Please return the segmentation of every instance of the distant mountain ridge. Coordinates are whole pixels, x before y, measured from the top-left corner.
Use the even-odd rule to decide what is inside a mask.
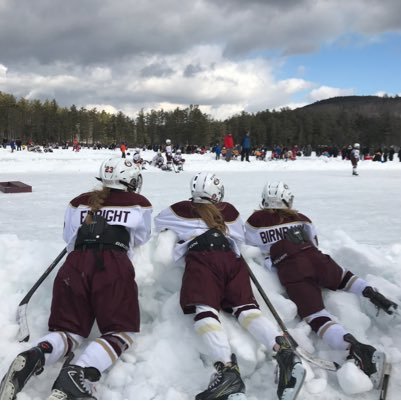
[[[363,115],[367,115],[376,116],[388,113],[390,115],[401,116],[401,97],[377,96],[368,95],[370,96],[342,96],[321,100],[297,109],[297,110],[334,112],[343,111],[350,113],[359,113]]]

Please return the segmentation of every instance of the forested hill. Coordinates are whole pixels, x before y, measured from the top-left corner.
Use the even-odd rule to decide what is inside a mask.
[[[364,146],[369,148],[384,147],[393,145],[397,147],[401,146],[401,97],[375,96],[345,96],[327,99],[290,111],[291,119],[295,119],[297,126],[302,128],[296,137],[302,143],[311,143],[313,147],[319,144],[332,144],[340,146],[355,142],[359,142]]]
[[[401,97],[398,96],[394,97],[383,96],[385,97],[373,96],[342,96],[340,97],[335,97],[323,100],[310,104],[299,109],[300,110],[322,112],[322,111],[333,112],[345,111],[352,114],[374,115],[377,116],[383,114],[387,114],[397,116],[401,116]]]
[[[221,142],[227,131],[232,133],[236,144],[240,144],[244,133],[250,131],[252,147],[265,146],[269,148],[276,144],[287,146],[299,146],[310,145],[314,148],[323,145],[333,145],[341,147],[358,141],[364,147],[374,148],[393,145],[397,147],[401,145],[401,97],[355,96],[337,97],[320,101],[294,110],[287,108],[276,110],[265,110],[251,113],[243,111],[223,121],[214,119],[202,111],[199,104],[173,110],[142,110],[135,116],[127,116],[120,111],[116,114],[111,114],[102,110],[78,108],[74,105],[60,107],[56,99],[43,101],[20,98],[0,92],[0,137],[6,142],[17,138],[38,144],[71,142],[76,136],[81,143],[89,145],[99,143],[104,145],[125,142],[130,146],[135,146],[164,144],[168,137],[174,144],[182,146],[188,145],[210,146]]]

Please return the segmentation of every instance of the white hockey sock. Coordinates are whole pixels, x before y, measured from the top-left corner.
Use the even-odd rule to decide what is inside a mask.
[[[362,293],[365,288],[370,285],[365,280],[357,276],[352,276],[351,278],[344,289],[346,291],[350,292],[359,296],[362,296]]]
[[[226,334],[221,324],[217,319],[211,317],[207,317],[199,320],[194,323],[194,327],[197,334],[201,336],[202,339],[208,350],[208,354],[214,362],[219,361],[225,363],[231,362],[231,348]]]
[[[255,308],[246,310],[240,313],[238,320],[242,327],[249,331],[256,340],[265,345],[268,351],[272,351],[274,346],[276,342],[275,338],[280,335],[280,334],[275,327],[267,318],[263,316],[260,310]]]
[[[96,339],[95,341],[90,342],[83,352],[78,358],[74,364],[83,367],[94,367],[98,369],[100,373],[101,373],[112,365],[118,358],[118,357],[114,351],[106,342],[102,343],[98,341],[100,339]]]
[[[346,350],[349,348],[349,344],[343,339],[344,335],[348,333],[341,325],[330,320],[320,328],[317,334],[322,338],[324,342],[328,344],[332,348],[338,350]]]
[[[89,343],[82,354],[76,360],[75,364],[82,367],[94,367],[98,369],[100,373],[101,373],[110,367],[119,357],[122,353],[132,345],[135,332],[120,332],[116,333],[112,332],[104,335]],[[107,341],[107,337],[117,348],[118,354],[111,344],[111,342]],[[109,338],[113,336],[113,341]]]
[[[46,365],[50,365],[55,363],[59,361],[66,353],[68,349],[67,335],[63,332],[49,332],[48,334],[38,340],[38,344],[45,341],[50,343],[53,348],[51,353],[45,353],[45,361]]]

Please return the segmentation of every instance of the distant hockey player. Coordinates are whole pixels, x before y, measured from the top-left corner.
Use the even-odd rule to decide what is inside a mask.
[[[168,170],[172,170],[173,155],[173,151],[171,141],[172,140],[168,139],[166,141],[165,152],[167,163],[167,168]]]
[[[183,169],[183,166],[185,162],[185,160],[182,156],[182,151],[179,149],[177,149],[177,150],[173,157],[173,162],[176,167],[177,165],[177,170],[180,171],[184,170]]]
[[[153,158],[151,162],[151,165],[155,167],[162,168],[162,167],[164,164],[165,160],[161,152],[159,150],[156,155]]]
[[[325,308],[321,289],[344,290],[368,299],[377,309],[391,315],[396,311],[398,305],[386,298],[366,281],[340,266],[328,255],[322,253],[318,248],[318,242],[315,228],[310,219],[292,208],[294,196],[286,184],[280,181],[267,183],[262,192],[261,209],[253,212],[246,222],[245,238],[247,244],[258,247],[265,258],[264,266],[269,270],[276,272],[281,283],[285,288],[290,299],[296,304],[299,316],[333,349],[349,352],[349,358],[354,360],[356,364],[371,380],[376,389],[380,384],[386,355],[370,345],[362,344],[339,323]]]
[[[355,143],[350,153],[350,158],[352,166],[352,174],[358,176],[357,168],[359,160],[360,160],[360,145],[359,143]]]
[[[144,161],[142,157],[141,156],[140,149],[135,147],[133,155],[133,160],[134,164],[140,168],[141,169],[143,169]]]

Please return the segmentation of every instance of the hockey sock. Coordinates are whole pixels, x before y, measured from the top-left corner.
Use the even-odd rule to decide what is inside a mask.
[[[346,271],[340,284],[338,288],[338,289],[350,292],[360,296],[362,295],[362,291],[369,285],[365,280],[357,276],[351,272],[350,271]]]
[[[197,334],[202,338],[203,342],[207,348],[207,352],[214,362],[219,361],[225,364],[231,362],[231,348],[226,334],[218,318],[218,313],[215,309],[204,306],[197,306],[194,327]]]
[[[42,342],[49,342],[52,346],[52,352],[45,354],[46,365],[50,365],[55,363],[59,361],[63,357],[71,350],[71,341],[69,337],[65,332],[58,331],[56,332],[50,332],[46,335],[38,340],[38,344]]]
[[[343,326],[333,320],[333,316],[325,309],[323,309],[304,318],[304,319],[311,327],[314,332],[326,343],[333,349],[342,350],[346,350],[350,346],[344,341],[343,337],[347,332],[343,327]]]
[[[94,367],[98,369],[100,373],[101,373],[115,363],[118,358],[124,350],[125,351],[132,344],[133,340],[132,338],[135,333],[122,332],[120,333],[113,333],[100,337],[90,343],[76,361],[75,364],[82,367]]]
[[[280,335],[274,325],[265,317],[264,317],[259,309],[254,308],[242,311],[238,316],[238,320],[242,327],[249,331],[254,338],[261,343],[266,346],[269,351],[274,349],[273,348],[276,343],[276,337]]]
[[[332,321],[328,321],[325,325],[322,326],[318,333],[318,334],[323,340],[327,344],[333,349],[340,350],[346,350],[349,348],[349,344],[343,340],[344,335],[348,333],[343,326],[339,324]]]

